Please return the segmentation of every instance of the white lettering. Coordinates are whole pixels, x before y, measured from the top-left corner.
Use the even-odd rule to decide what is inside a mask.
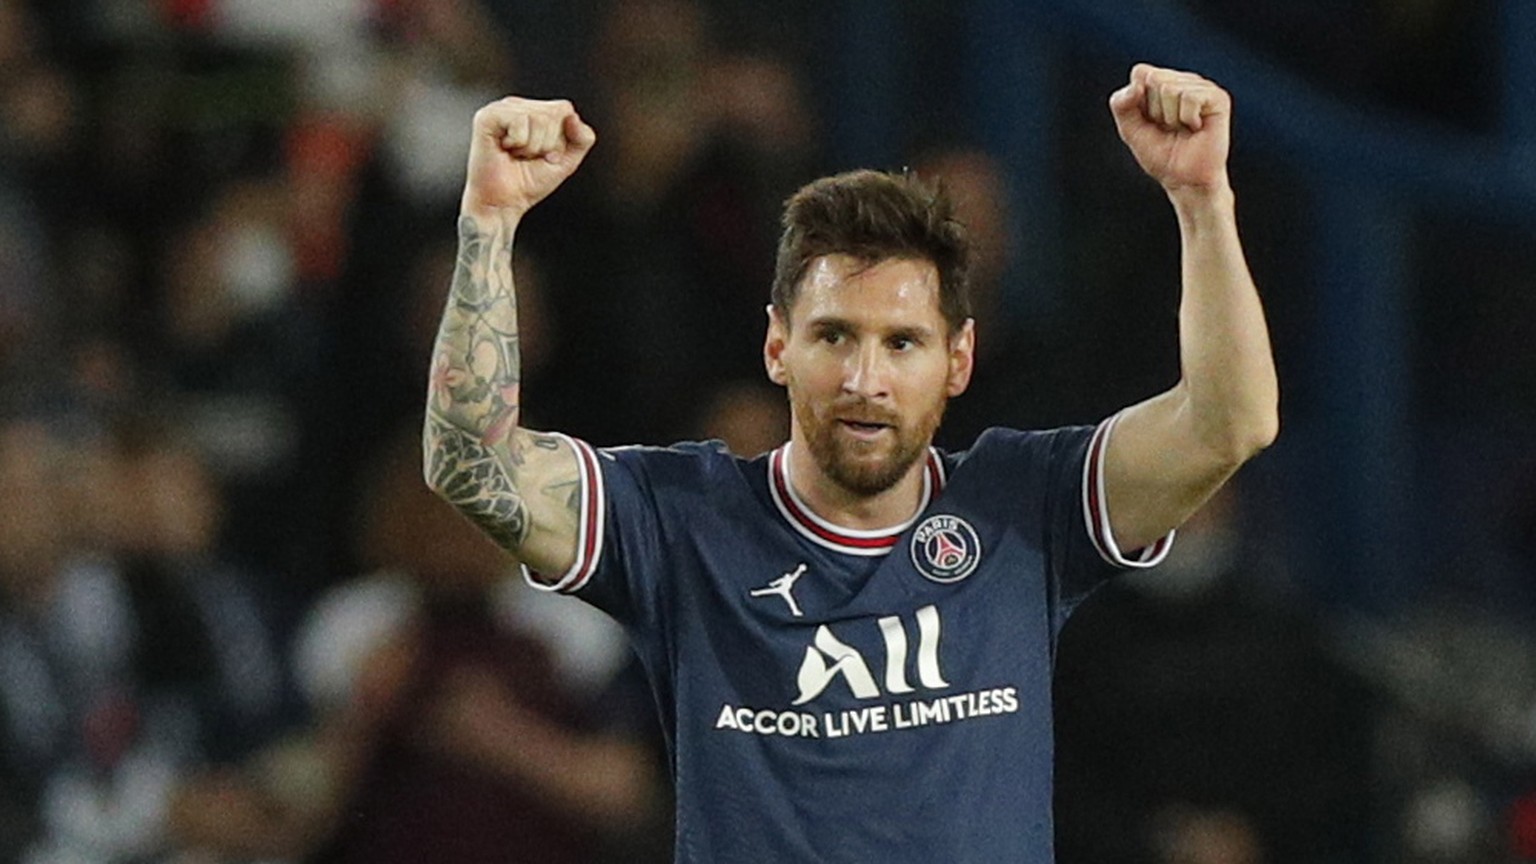
[[[909,693],[914,689],[906,680],[905,669],[908,645],[906,631],[898,616],[889,616],[878,619],[878,625],[884,639],[886,651],[885,682],[886,690],[891,694]]]
[[[878,698],[880,692],[866,663],[858,651],[837,639],[824,624],[817,628],[814,647],[808,646],[797,677],[799,695],[792,704],[801,705],[821,694],[838,675],[843,675],[855,697],[861,699]],[[833,663],[829,666],[825,660],[832,657]]]
[[[715,724],[715,729],[732,729],[752,734],[788,737],[821,737],[816,718],[813,714],[723,705]]]
[[[933,699],[870,705],[817,715],[801,712],[723,705],[714,724],[715,729],[731,729],[750,734],[791,738],[838,738],[956,722],[996,715],[1016,713],[1019,709],[1018,689],[1013,686],[960,693]]]
[[[936,606],[928,605],[920,609],[915,613],[920,635],[918,654],[918,662],[919,678],[924,687],[931,689],[946,689],[949,685],[942,675],[939,664],[938,653],[941,625]]]
[[[1017,691],[1015,687],[1007,687],[999,691],[1000,695],[1000,700],[1004,707],[1004,711],[1008,713],[1013,713],[1018,711]]]
[[[930,723],[949,723],[949,706],[945,700],[941,699],[929,702],[916,704],[918,725],[926,725]]]
[[[959,694],[954,696],[946,697],[944,701],[950,704],[955,719],[962,720],[966,718],[966,694]]]

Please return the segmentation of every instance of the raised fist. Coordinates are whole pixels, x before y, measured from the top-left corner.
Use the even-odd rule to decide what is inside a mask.
[[[463,214],[478,217],[506,215],[517,219],[551,192],[576,170],[597,139],[594,130],[583,122],[568,100],[542,101],[508,97],[484,106],[475,114],[466,183],[461,204]]]
[[[1120,135],[1144,171],[1170,192],[1192,188],[1211,189],[1226,186],[1232,103],[1230,95],[1218,85],[1197,74],[1139,64],[1132,68],[1128,84],[1110,96],[1109,104]]]

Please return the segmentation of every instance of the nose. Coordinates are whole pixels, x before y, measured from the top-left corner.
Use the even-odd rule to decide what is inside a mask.
[[[868,342],[850,354],[846,361],[843,388],[845,392],[869,399],[884,397],[889,395],[890,364],[879,342]]]

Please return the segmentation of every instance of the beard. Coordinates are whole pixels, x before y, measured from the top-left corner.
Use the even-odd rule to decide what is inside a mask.
[[[943,396],[912,423],[905,423],[893,412],[870,405],[863,399],[844,400],[816,407],[791,387],[791,401],[796,420],[805,438],[812,458],[823,473],[841,488],[861,496],[871,496],[888,490],[898,482],[924,453],[940,423],[947,403],[947,397]],[[890,433],[871,441],[860,440],[841,434],[839,416],[886,424]]]

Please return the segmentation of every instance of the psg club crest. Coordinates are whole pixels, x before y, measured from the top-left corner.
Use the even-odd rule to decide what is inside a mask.
[[[939,583],[948,584],[962,580],[971,574],[979,562],[981,554],[981,544],[975,531],[967,521],[954,515],[941,514],[931,516],[924,520],[913,533],[910,548],[913,564],[924,577]]]

